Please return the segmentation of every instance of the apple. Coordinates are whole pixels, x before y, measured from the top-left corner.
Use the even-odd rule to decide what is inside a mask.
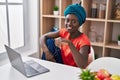
[[[100,80],[96,75],[94,79],[95,80]]]
[[[97,72],[97,76],[100,80],[104,80],[106,78],[110,77],[110,73],[106,70],[105,69],[101,69]]]
[[[113,80],[109,77],[105,77],[107,78],[104,78],[104,80]]]

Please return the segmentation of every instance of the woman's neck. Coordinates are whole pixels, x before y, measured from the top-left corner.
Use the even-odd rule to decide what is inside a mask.
[[[77,31],[73,33],[70,33],[70,39],[73,39],[79,37],[82,33],[79,31]]]

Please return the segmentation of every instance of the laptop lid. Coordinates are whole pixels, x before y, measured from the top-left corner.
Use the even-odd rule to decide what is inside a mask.
[[[5,45],[6,50],[8,55],[8,57],[12,66],[19,71],[25,75],[26,75],[25,68],[24,70],[24,65],[22,61],[22,59],[19,53],[13,50],[9,47]]]

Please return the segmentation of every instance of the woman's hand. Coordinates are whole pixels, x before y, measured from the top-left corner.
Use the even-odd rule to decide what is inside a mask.
[[[60,45],[58,46],[63,45],[68,45],[72,43],[70,40],[63,38],[60,37],[56,39],[56,45]]]

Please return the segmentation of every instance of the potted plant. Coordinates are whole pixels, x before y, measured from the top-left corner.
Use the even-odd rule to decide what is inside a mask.
[[[54,7],[53,11],[54,15],[58,15],[59,13],[59,7],[58,6],[54,6]]]
[[[118,36],[118,45],[120,45],[120,33]]]

